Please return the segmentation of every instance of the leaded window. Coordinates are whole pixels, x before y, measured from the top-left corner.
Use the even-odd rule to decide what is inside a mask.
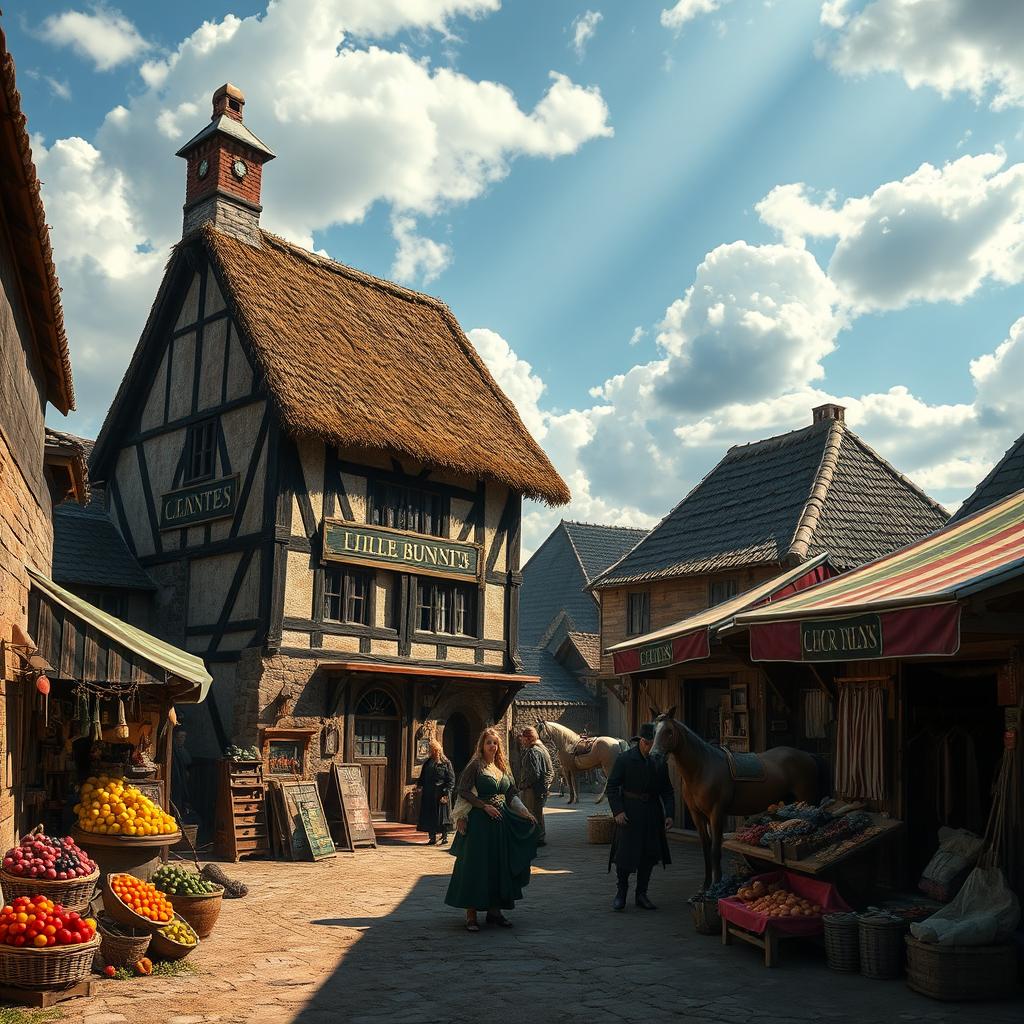
[[[460,584],[443,581],[421,581],[417,581],[416,626],[420,632],[440,633],[456,635],[473,635],[475,631],[476,588]]]
[[[370,625],[371,599],[371,590],[375,583],[374,574],[340,566],[332,566],[325,569],[324,588],[324,616],[326,620],[359,625]]]

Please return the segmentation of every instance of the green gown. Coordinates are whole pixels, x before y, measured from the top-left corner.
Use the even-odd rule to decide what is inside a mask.
[[[537,839],[536,828],[531,822],[514,814],[502,801],[498,801],[501,818],[493,819],[481,808],[473,808],[468,812],[466,833],[457,832],[449,851],[456,859],[444,903],[457,908],[486,910],[493,908],[512,910],[515,902],[523,897],[523,887],[529,883],[532,858],[536,857]],[[486,802],[500,796],[510,801],[515,794],[511,776],[505,773],[499,781],[481,771],[476,778],[477,797]]]

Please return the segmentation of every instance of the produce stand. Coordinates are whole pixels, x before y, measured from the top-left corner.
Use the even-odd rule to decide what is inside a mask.
[[[167,860],[169,847],[181,839],[181,833],[146,837],[127,837],[90,833],[76,827],[72,830],[73,839],[95,860],[102,874],[127,872],[148,880],[162,862]]]

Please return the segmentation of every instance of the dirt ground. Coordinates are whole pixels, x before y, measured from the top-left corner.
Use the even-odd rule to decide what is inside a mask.
[[[549,845],[541,850],[526,897],[513,916],[514,929],[483,928],[476,936],[463,931],[461,913],[442,904],[452,859],[444,850],[416,845],[391,845],[314,864],[244,862],[227,868],[251,887],[247,899],[226,902],[216,932],[192,955],[197,973],[173,978],[101,982],[99,997],[65,1003],[59,1019],[87,1024],[279,1024],[467,1022],[491,1018],[565,1024],[579,1020],[646,1021],[653,1017],[678,1016],[696,1021],[827,1022],[927,1022],[937,1024],[1020,1024],[1024,1002],[950,1006],[912,994],[903,981],[875,981],[828,971],[820,950],[808,945],[784,947],[781,966],[765,970],[758,950],[742,945],[723,948],[718,938],[695,934],[686,902],[702,871],[699,850],[684,844],[673,845],[674,864],[654,876],[650,893],[660,910],[646,913],[629,904],[624,914],[611,912],[612,877],[605,872],[608,848],[585,844],[585,818],[592,808],[568,811],[556,797],[548,816]]]

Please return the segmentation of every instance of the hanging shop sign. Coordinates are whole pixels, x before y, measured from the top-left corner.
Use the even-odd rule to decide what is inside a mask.
[[[481,549],[479,545],[426,536],[388,528],[365,525],[355,525],[339,520],[327,519],[324,524],[323,556],[326,561],[340,561],[401,570],[419,574],[467,580],[479,579],[481,565]]]
[[[864,614],[858,616],[835,619],[804,620],[800,622],[801,656],[802,661],[828,661],[863,658],[882,658],[882,629],[880,616],[876,614]]]
[[[160,530],[166,530],[189,526],[234,515],[237,505],[239,477],[235,476],[193,485],[166,493],[161,497]]]

